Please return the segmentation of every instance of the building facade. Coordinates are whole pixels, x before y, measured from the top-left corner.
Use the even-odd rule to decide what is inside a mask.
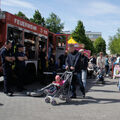
[[[98,37],[102,37],[102,33],[100,32],[96,32],[86,31],[85,33],[87,37],[91,39],[91,41],[93,41],[94,42]],[[72,34],[73,31],[63,31],[64,34]]]
[[[100,32],[96,32],[86,31],[85,33],[87,37],[91,39],[91,41],[93,41],[94,42],[97,38],[102,37],[102,33]]]

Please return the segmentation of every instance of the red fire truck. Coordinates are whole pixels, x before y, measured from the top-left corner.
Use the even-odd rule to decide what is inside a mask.
[[[39,51],[39,46],[43,46],[43,45],[47,47],[48,43],[48,29],[45,28],[23,19],[17,16],[11,14],[7,12],[1,12],[0,15],[0,49],[3,46],[6,40],[12,40],[15,46],[16,43],[21,43],[25,45],[26,50],[25,50],[29,59],[30,60],[26,62],[34,62],[37,68],[38,53]]]
[[[71,35],[67,34],[55,34],[51,32],[47,29],[46,28],[39,25],[33,23],[17,16],[10,13],[4,11],[0,11],[0,48],[3,46],[6,40],[12,40],[15,46],[17,43],[21,43],[25,45],[25,51],[29,59],[30,60],[26,61],[26,65],[28,63],[34,63],[37,71],[38,62],[39,48],[43,46],[46,46],[47,50],[47,56],[48,54],[49,44],[52,44],[53,46],[54,51],[56,51],[57,59],[59,55],[64,53],[64,52],[67,47],[67,43],[68,37]],[[62,37],[64,36],[64,40]],[[62,42],[61,40],[62,39]]]
[[[35,72],[37,73],[39,65],[38,63],[39,59],[39,52],[40,50],[44,45],[47,49],[47,57],[49,54],[49,46],[52,44],[53,47],[52,48],[55,53],[56,51],[56,60],[57,62],[59,57],[62,53],[63,55],[65,51],[68,47],[68,39],[70,35],[71,34],[56,34],[51,32],[46,28],[39,25],[33,23],[17,16],[10,13],[4,11],[0,11],[0,50],[4,45],[4,43],[8,40],[12,40],[13,42],[13,46],[14,46],[13,50],[15,50],[16,44],[19,43],[24,44],[25,48],[25,52],[28,58],[28,61],[26,61],[26,66],[28,63],[33,65],[34,63],[35,68]],[[2,70],[1,63],[0,65],[0,71]]]

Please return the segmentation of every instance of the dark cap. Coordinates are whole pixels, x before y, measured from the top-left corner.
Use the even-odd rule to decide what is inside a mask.
[[[25,47],[21,44],[19,44],[18,43],[17,48]]]

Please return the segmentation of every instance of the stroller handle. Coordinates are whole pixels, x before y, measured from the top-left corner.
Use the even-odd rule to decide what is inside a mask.
[[[66,69],[67,72],[71,72],[74,73],[75,72],[75,68],[74,70],[69,69],[71,68],[69,66],[68,69]]]

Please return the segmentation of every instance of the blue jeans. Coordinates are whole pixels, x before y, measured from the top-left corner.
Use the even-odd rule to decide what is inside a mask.
[[[86,82],[87,74],[87,70],[82,70],[82,80],[84,88],[86,87]]]
[[[83,86],[82,77],[82,72],[83,71],[77,73],[77,79],[79,83],[80,87]]]

